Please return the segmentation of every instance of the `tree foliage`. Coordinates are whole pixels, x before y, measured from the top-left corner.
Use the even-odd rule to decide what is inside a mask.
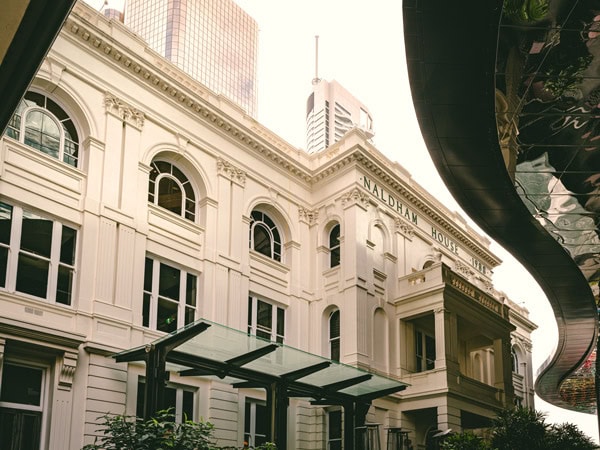
[[[600,448],[574,424],[566,423],[555,425],[545,423],[545,416],[542,412],[520,407],[514,409],[501,411],[494,420],[490,430],[491,436],[489,442],[468,431],[451,435],[440,444],[440,450],[592,450]]]

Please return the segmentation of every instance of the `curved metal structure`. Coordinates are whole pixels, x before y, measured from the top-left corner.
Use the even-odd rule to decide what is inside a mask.
[[[404,0],[404,27],[407,62],[414,105],[424,139],[441,177],[462,208],[487,233],[515,256],[540,284],[552,306],[558,325],[558,346],[540,372],[536,382],[536,392],[542,399],[561,407],[581,410],[565,393],[572,379],[589,379],[590,372],[576,372],[595,350],[598,325],[596,303],[589,283],[596,281],[595,256],[600,262],[600,246],[596,246],[600,209],[595,210],[596,198],[594,182],[600,179],[600,167],[593,167],[600,157],[597,151],[594,111],[580,110],[588,95],[579,93],[577,99],[566,98],[589,76],[584,72],[593,59],[576,44],[574,37],[583,27],[573,27],[574,18],[588,17],[598,2],[535,0],[466,0],[458,3],[439,0]],[[586,388],[586,411],[593,412],[596,404],[593,389]],[[577,47],[576,58],[570,58]],[[571,13],[581,7],[576,16]]]

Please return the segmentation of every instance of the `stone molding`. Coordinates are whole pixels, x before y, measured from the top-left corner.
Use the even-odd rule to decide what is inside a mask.
[[[127,123],[133,126],[139,130],[143,128],[145,117],[144,113],[123,101],[110,92],[105,92],[104,104],[107,112],[112,114]]]
[[[247,175],[244,171],[236,167],[232,164],[219,157],[217,160],[217,173],[227,178],[245,188],[246,179]]]

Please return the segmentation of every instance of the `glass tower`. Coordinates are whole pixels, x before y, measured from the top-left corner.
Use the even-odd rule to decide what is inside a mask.
[[[222,94],[239,105],[250,115],[255,117],[257,113],[257,86],[256,79],[257,65],[258,27],[256,22],[232,0],[127,0],[124,21],[127,26],[146,40],[149,46],[191,76],[218,94]]]

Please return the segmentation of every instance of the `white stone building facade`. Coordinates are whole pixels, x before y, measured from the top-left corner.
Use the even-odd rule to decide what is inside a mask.
[[[434,430],[479,428],[500,409],[518,402],[533,404],[530,334],[536,326],[527,320],[527,313],[492,288],[491,272],[501,262],[489,250],[489,243],[413,181],[405,170],[382,155],[361,130],[353,130],[331,148],[313,155],[291,146],[223,97],[214,94],[148,48],[119,22],[108,20],[84,4],[76,5],[0,144],[0,292],[1,420],[22,424],[12,439],[37,439],[40,449],[77,450],[94,439],[98,417],[108,412],[137,414],[145,369],[142,364],[116,363],[113,354],[147,343],[194,320],[202,318],[408,383],[406,390],[374,401],[367,415],[368,422],[379,424],[383,443],[386,427],[399,427],[408,432],[414,449],[423,448]],[[239,388],[203,377],[181,377],[174,371],[170,374],[169,395],[178,413],[214,422],[218,446],[260,442],[265,392]],[[338,435],[339,407],[311,406],[306,400],[289,400],[287,449],[343,448]],[[511,343],[519,359],[518,373],[511,373]]]

